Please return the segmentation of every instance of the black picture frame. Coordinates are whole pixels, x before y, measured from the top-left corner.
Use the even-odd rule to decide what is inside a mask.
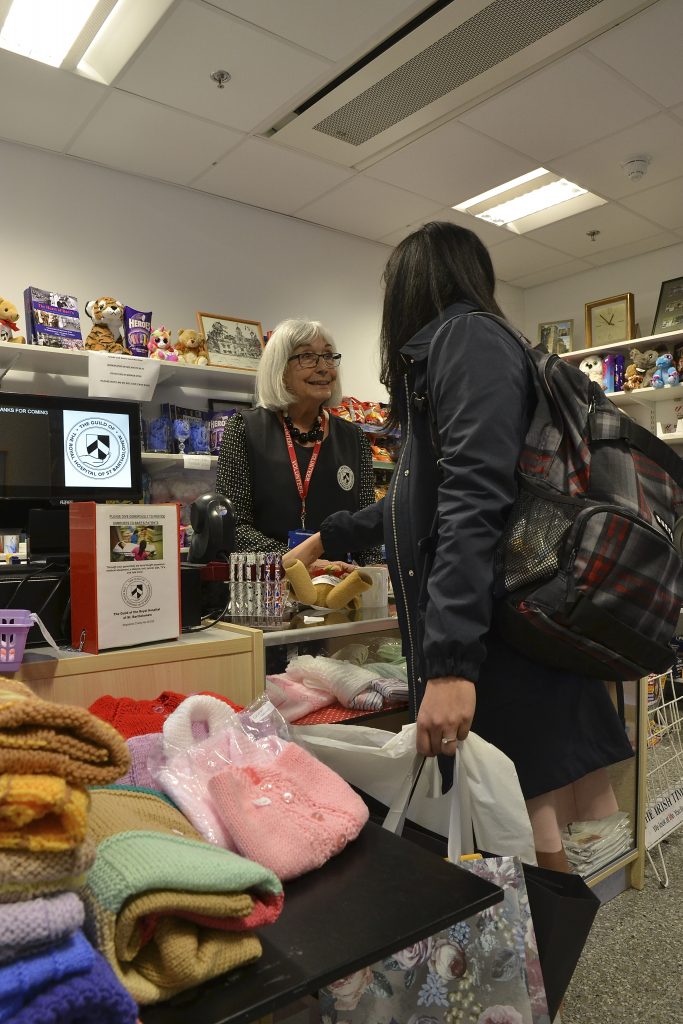
[[[683,276],[662,282],[655,316],[652,329],[652,335],[666,333],[683,329]]]

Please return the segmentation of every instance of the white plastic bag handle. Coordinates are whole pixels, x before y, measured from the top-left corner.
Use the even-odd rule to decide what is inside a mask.
[[[427,758],[416,753],[411,768],[407,774],[384,820],[382,827],[397,835],[401,835],[403,830],[408,809]]]

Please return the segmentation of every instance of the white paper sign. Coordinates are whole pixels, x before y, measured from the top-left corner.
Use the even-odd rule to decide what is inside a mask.
[[[683,778],[662,793],[646,807],[645,818],[645,843],[646,849],[650,849],[669,834],[683,824]]]
[[[97,533],[96,543],[97,559],[98,640],[100,649],[126,647],[158,640],[177,638],[179,631],[179,555],[176,505],[98,505],[96,509]]]
[[[90,353],[89,366],[88,395],[92,397],[100,397],[115,398],[143,402],[152,400],[159,375],[161,363],[154,359],[120,355],[112,355],[94,352]]]
[[[211,469],[211,456],[207,454],[184,454],[183,459],[183,465],[185,469],[206,470]]]

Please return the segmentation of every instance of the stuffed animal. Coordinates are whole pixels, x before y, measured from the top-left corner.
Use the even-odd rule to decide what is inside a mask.
[[[657,389],[678,385],[679,381],[679,376],[674,364],[674,356],[670,353],[664,353],[656,359],[656,367],[651,380],[651,386]]]
[[[588,376],[590,380],[599,384],[602,388],[604,384],[603,377],[603,361],[601,357],[596,355],[584,358],[579,365],[579,369]]]
[[[7,299],[0,298],[0,341],[15,342],[13,343],[24,344],[26,339],[22,336],[13,334],[18,329],[17,325],[19,314],[16,307]]]
[[[683,377],[683,344],[677,346],[674,350],[674,364],[676,369],[679,374],[679,377]]]
[[[202,365],[207,365],[209,360],[209,355],[204,338],[196,331],[192,329],[179,329],[178,336],[175,346],[175,350],[179,361],[189,364]]]
[[[643,382],[642,387],[650,387],[652,378],[656,367],[658,357],[660,353],[653,349],[649,349],[642,352],[636,349],[632,349],[630,355],[637,368],[639,373],[643,375]]]
[[[121,332],[124,315],[124,306],[110,295],[87,301],[84,312],[93,320],[93,325],[85,341],[85,349],[92,351],[103,351],[110,354],[130,354],[121,342]]]
[[[642,387],[643,380],[643,376],[636,367],[635,363],[632,363],[626,367],[623,388],[624,391],[631,391],[636,390]]]
[[[178,357],[172,344],[171,337],[172,332],[168,330],[163,325],[153,331],[147,344],[149,352],[150,358],[172,362],[178,362]]]
[[[359,570],[355,570],[341,579],[339,568],[331,565],[325,569],[325,574],[312,578],[303,563],[297,559],[285,572],[286,577],[291,585],[296,599],[302,603],[320,608],[337,610],[346,607],[358,608],[360,602],[359,595],[372,587],[372,581],[369,575]]]

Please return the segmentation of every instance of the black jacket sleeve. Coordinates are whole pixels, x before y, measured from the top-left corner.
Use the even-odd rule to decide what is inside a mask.
[[[494,554],[516,493],[516,466],[527,428],[529,384],[526,357],[516,341],[499,325],[485,317],[469,316],[458,320],[435,337],[429,357],[430,398],[440,446],[442,476],[438,491],[438,540],[427,582],[423,650],[426,678],[461,676],[476,682],[485,653],[484,639],[491,623]]]
[[[228,498],[234,509],[236,520],[236,551],[258,551],[286,553],[287,545],[261,532],[254,525],[250,467],[247,449],[246,430],[243,418],[238,412],[228,420],[225,426],[221,442],[217,469],[216,486],[217,492]]]
[[[322,524],[320,532],[325,556],[330,559],[345,559],[348,552],[377,547],[383,543],[384,532],[383,527],[383,514],[384,498],[354,513],[344,511],[336,513],[326,518]]]

